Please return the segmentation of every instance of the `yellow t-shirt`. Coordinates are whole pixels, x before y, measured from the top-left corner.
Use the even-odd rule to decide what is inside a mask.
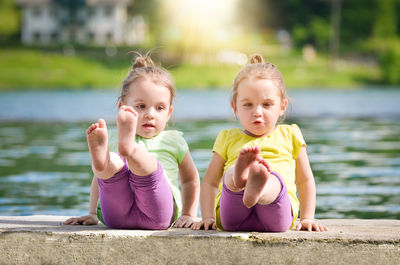
[[[296,159],[300,151],[301,147],[306,145],[300,129],[296,124],[290,125],[278,125],[270,134],[258,138],[246,135],[240,128],[236,128],[228,130],[222,130],[219,134],[214,144],[213,151],[219,154],[225,161],[224,172],[235,164],[239,153],[244,147],[251,146],[259,146],[261,149],[261,155],[271,165],[271,170],[278,173],[282,178],[287,188],[291,204],[293,216],[293,222],[291,226],[298,217],[299,205],[299,201],[296,195],[295,175]],[[222,188],[222,181],[219,187],[220,191],[216,198],[215,205],[217,227],[223,230],[220,220],[219,207],[220,209],[220,199]]]

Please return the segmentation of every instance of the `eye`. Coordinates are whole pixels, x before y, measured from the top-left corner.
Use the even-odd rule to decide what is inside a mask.
[[[270,107],[274,104],[270,102],[269,102],[265,102],[263,105],[266,107]]]
[[[247,102],[242,105],[245,107],[251,107],[252,105],[252,103],[248,102]]]
[[[164,107],[166,106],[161,105],[156,107],[157,111],[161,111],[167,108]]]
[[[139,104],[135,106],[137,107],[135,108],[140,109],[144,109],[146,107],[145,104]]]

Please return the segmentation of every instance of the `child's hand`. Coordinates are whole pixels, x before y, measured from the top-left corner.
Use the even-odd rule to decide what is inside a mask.
[[[194,217],[186,215],[181,215],[175,223],[173,227],[178,228],[188,228],[192,226],[197,220]]]
[[[327,227],[321,224],[316,223],[314,219],[301,219],[299,224],[296,226],[296,230],[298,231],[303,230],[307,230],[311,232],[312,231],[323,232],[328,230]]]
[[[205,229],[203,230],[210,230],[208,229],[216,230],[216,223],[215,218],[207,218],[205,219],[204,219],[199,222],[194,223],[192,226],[192,230],[199,230],[203,228]]]
[[[70,218],[64,222],[64,225],[74,225],[78,224],[89,225],[94,225],[98,224],[99,221],[96,214],[88,214],[90,215],[80,217],[76,217]]]

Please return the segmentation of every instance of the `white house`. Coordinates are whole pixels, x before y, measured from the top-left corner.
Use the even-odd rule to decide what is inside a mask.
[[[126,0],[89,0],[75,1],[76,3],[81,2],[80,7],[70,8],[71,2],[66,1],[48,0],[15,0],[22,8],[22,20],[21,39],[24,44],[39,44],[44,45],[54,43],[61,43],[74,42],[83,44],[104,45],[138,44],[143,42],[146,34],[146,27],[144,21],[141,17],[128,17],[127,12],[128,4],[132,1]]]

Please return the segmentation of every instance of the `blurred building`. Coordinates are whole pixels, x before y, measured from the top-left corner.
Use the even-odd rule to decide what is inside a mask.
[[[138,44],[144,42],[146,31],[146,26],[142,17],[129,17],[127,12],[128,6],[131,1],[127,0],[16,0],[17,4],[22,8],[21,39],[23,44],[30,45],[45,45],[57,43],[69,43],[71,42],[83,44],[98,45],[109,45]]]

